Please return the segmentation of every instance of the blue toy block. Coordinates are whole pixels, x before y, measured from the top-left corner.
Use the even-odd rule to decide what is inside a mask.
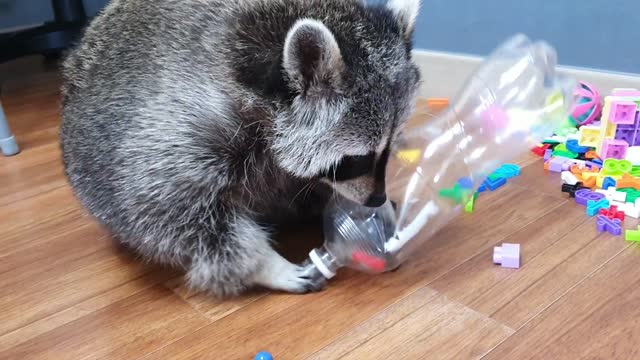
[[[474,187],[474,183],[470,178],[466,177],[465,177],[458,180],[458,183],[462,188],[471,189]]]
[[[588,152],[591,148],[592,147],[584,146],[580,146],[577,139],[569,139],[571,140],[567,140],[566,145],[567,149],[572,152],[580,154]]]
[[[503,177],[507,179],[508,179],[519,176],[521,173],[521,167],[517,165],[513,164],[503,164],[502,166],[493,173],[491,177]]]
[[[491,176],[487,178],[483,184],[483,186],[486,186],[490,191],[494,191],[499,188],[503,186],[507,183],[507,178],[503,177],[495,177]]]
[[[606,190],[607,189],[610,187],[616,187],[617,182],[616,181],[616,180],[610,177],[605,177],[604,181],[603,182],[602,188]]]
[[[600,209],[608,209],[610,205],[609,201],[606,199],[603,199],[595,201],[590,199],[587,203],[587,215],[591,217],[592,217],[599,213]]]

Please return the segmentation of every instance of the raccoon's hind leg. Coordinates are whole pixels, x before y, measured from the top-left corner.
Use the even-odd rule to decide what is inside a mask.
[[[262,286],[271,289],[297,293],[303,293],[322,290],[326,282],[324,278],[311,277],[303,267],[291,263],[276,252],[271,246],[268,232],[248,217],[237,215],[229,218],[233,222],[228,224],[226,232],[218,235],[217,246],[213,247],[207,243],[200,244],[191,257],[191,261],[187,274],[188,282],[192,287],[209,290],[222,297],[237,295],[249,287],[256,286]]]

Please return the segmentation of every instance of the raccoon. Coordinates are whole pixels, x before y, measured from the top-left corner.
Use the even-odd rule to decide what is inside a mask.
[[[385,203],[385,170],[392,142],[413,108],[421,77],[411,55],[414,28],[420,0],[395,0],[375,5],[356,0],[114,0],[90,23],[77,47],[68,54],[63,65],[61,144],[66,175],[80,203],[123,244],[147,260],[184,269],[189,286],[222,297],[235,296],[254,286],[296,293],[322,290],[325,281],[311,276],[302,266],[291,263],[272,248],[272,231],[283,220],[321,211],[331,196],[341,196],[371,207]]]

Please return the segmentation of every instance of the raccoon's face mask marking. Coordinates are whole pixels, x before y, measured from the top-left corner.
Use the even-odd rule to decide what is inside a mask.
[[[378,154],[371,152],[367,155],[351,156],[346,156],[337,164],[332,167],[324,174],[323,181],[329,184],[344,196],[352,200],[370,207],[377,207],[383,205],[386,200],[385,182],[386,168],[390,153],[389,145],[387,145],[382,152]]]

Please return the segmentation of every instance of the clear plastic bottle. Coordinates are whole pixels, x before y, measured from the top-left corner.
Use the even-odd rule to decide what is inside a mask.
[[[485,179],[502,164],[523,154],[564,123],[571,110],[576,82],[556,74],[556,54],[554,49],[545,42],[532,42],[523,35],[516,35],[494,51],[469,79],[466,85],[449,108],[433,120],[429,114],[416,114],[417,124],[404,130],[387,171],[388,195],[397,204],[396,209],[389,202],[379,208],[368,208],[344,199],[334,199],[325,212],[325,245],[311,251],[309,265],[327,278],[333,277],[338,269],[345,266],[368,272],[376,273],[394,269],[409,257],[416,249],[457,215]]]

